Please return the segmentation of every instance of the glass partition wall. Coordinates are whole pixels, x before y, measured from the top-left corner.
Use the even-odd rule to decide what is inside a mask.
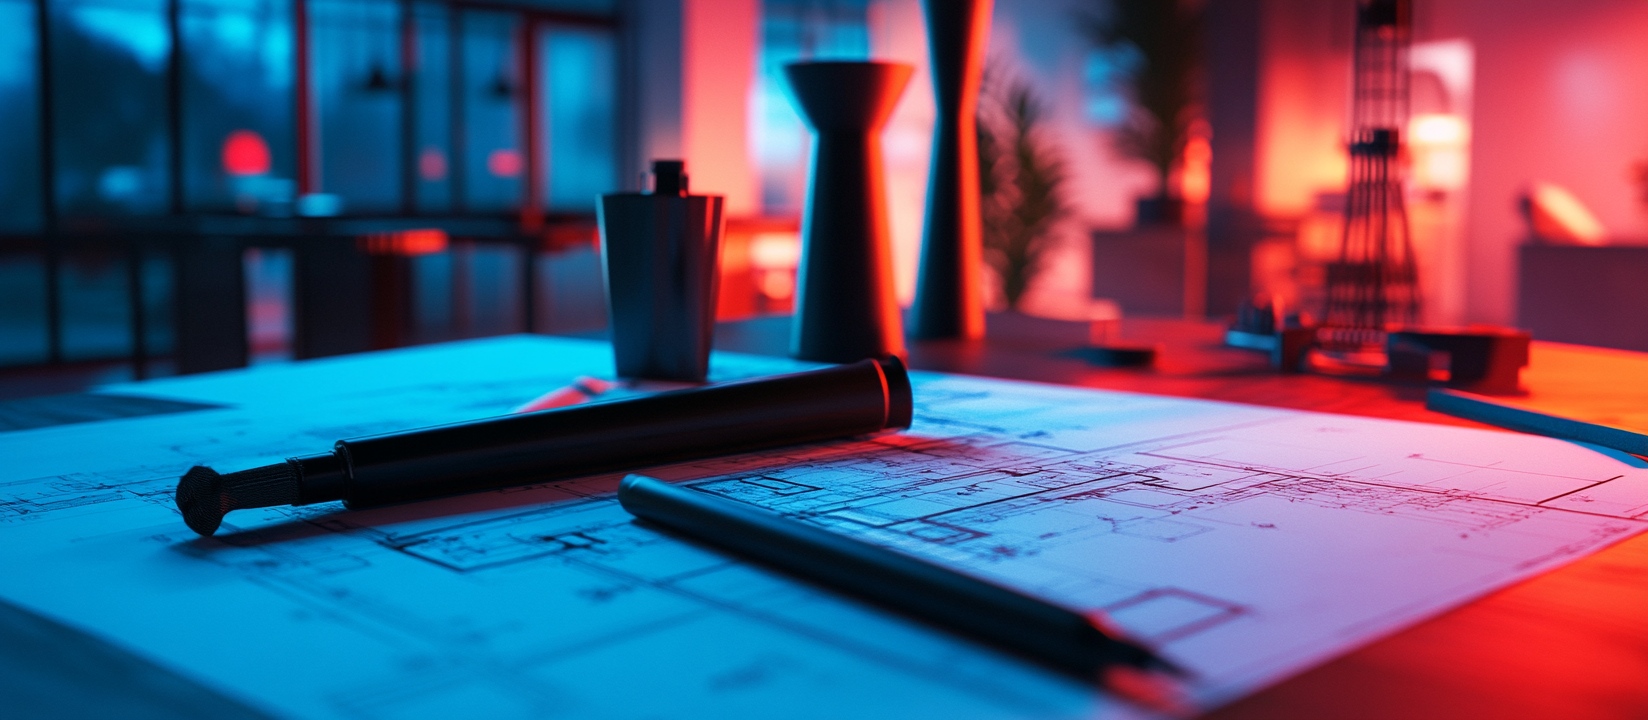
[[[77,362],[129,361],[135,376],[231,367],[271,357],[304,357],[499,332],[574,329],[602,324],[598,309],[569,318],[547,302],[567,289],[542,287],[551,278],[587,282],[596,264],[590,245],[565,239],[592,238],[595,196],[618,188],[618,28],[615,16],[586,1],[574,12],[553,10],[554,0],[519,5],[448,0],[0,0],[0,161],[0,368]]]

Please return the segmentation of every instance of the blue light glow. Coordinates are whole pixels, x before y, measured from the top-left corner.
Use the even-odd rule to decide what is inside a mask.
[[[597,195],[617,189],[615,146],[616,84],[614,37],[608,32],[571,28],[551,28],[540,37],[544,87],[543,96],[547,154],[548,206],[553,210],[593,212]]]
[[[804,60],[863,60],[869,58],[868,0],[839,0],[823,2],[804,0],[764,0],[762,4],[762,40],[751,104],[751,151],[760,170],[763,208],[773,214],[799,213],[804,198],[810,137],[807,128],[794,107],[783,72],[784,64]]]
[[[32,86],[37,48],[34,39],[34,9],[32,4],[15,0],[0,1],[0,93],[8,92],[10,88],[25,85]]]
[[[105,44],[125,50],[147,71],[155,73],[163,72],[169,60],[172,44],[164,16],[153,9],[157,3],[73,4],[65,8],[67,16],[85,35],[95,38]]]
[[[38,48],[34,32],[36,18],[34,4],[21,0],[0,0],[0,127],[5,129],[0,135],[0,231],[31,231],[40,227],[42,215],[42,196],[39,178],[41,154],[37,140],[39,127],[38,87],[35,80]],[[7,353],[0,351],[0,363]],[[11,341],[9,335],[0,345]],[[8,321],[0,317],[0,326]]]
[[[1083,106],[1086,119],[1102,127],[1113,128],[1125,123],[1130,113],[1131,105],[1127,96],[1127,78],[1129,73],[1138,66],[1142,59],[1137,50],[1129,46],[1116,49],[1094,49],[1088,53],[1084,68],[1085,96]]]

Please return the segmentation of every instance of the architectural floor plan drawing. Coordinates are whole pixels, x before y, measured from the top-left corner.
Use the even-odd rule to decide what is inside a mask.
[[[605,344],[546,338],[510,338],[119,387],[118,391],[202,405],[202,410],[1,433],[0,597],[102,636],[278,716],[326,718],[525,717],[820,717],[1093,718],[1149,716],[1086,686],[947,634],[637,524],[613,499],[616,475],[356,512],[332,504],[231,513],[217,537],[195,537],[171,506],[177,476],[197,462],[229,471],[326,448],[335,438],[495,414],[576,376],[610,372]],[[1454,605],[1648,529],[1648,466],[1632,457],[1547,438],[1161,397],[916,373],[916,423],[908,432],[648,469],[648,473],[931,559],[1082,609],[1098,610],[1197,674],[1187,690],[1209,708]],[[734,378],[802,367],[785,360],[717,355],[716,375]],[[440,384],[423,376],[433,366],[448,374]]]

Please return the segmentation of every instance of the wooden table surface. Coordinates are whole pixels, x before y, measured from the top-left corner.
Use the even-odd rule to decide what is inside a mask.
[[[1364,647],[1209,714],[1221,720],[1295,718],[1648,718],[1648,535],[1641,535],[1557,570],[1504,589]],[[1108,369],[1087,363],[1078,351],[1088,338],[1086,325],[1018,316],[993,316],[987,340],[913,343],[909,363],[915,368],[1471,427],[1490,427],[1424,409],[1424,387],[1315,375],[1283,375],[1273,372],[1261,354],[1223,347],[1220,325],[1172,320],[1124,321],[1119,337],[1158,344],[1158,363],[1149,369]],[[1516,405],[1648,432],[1648,354],[1536,342],[1523,378],[1528,395],[1506,399]],[[779,319],[763,319],[724,327],[717,347],[781,353]]]

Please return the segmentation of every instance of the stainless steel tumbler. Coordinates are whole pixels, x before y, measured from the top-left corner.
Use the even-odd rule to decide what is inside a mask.
[[[654,192],[603,194],[598,210],[611,335],[619,377],[702,382],[707,376],[717,296],[719,246],[724,227],[723,196],[690,195],[682,161],[658,160],[653,162]]]

